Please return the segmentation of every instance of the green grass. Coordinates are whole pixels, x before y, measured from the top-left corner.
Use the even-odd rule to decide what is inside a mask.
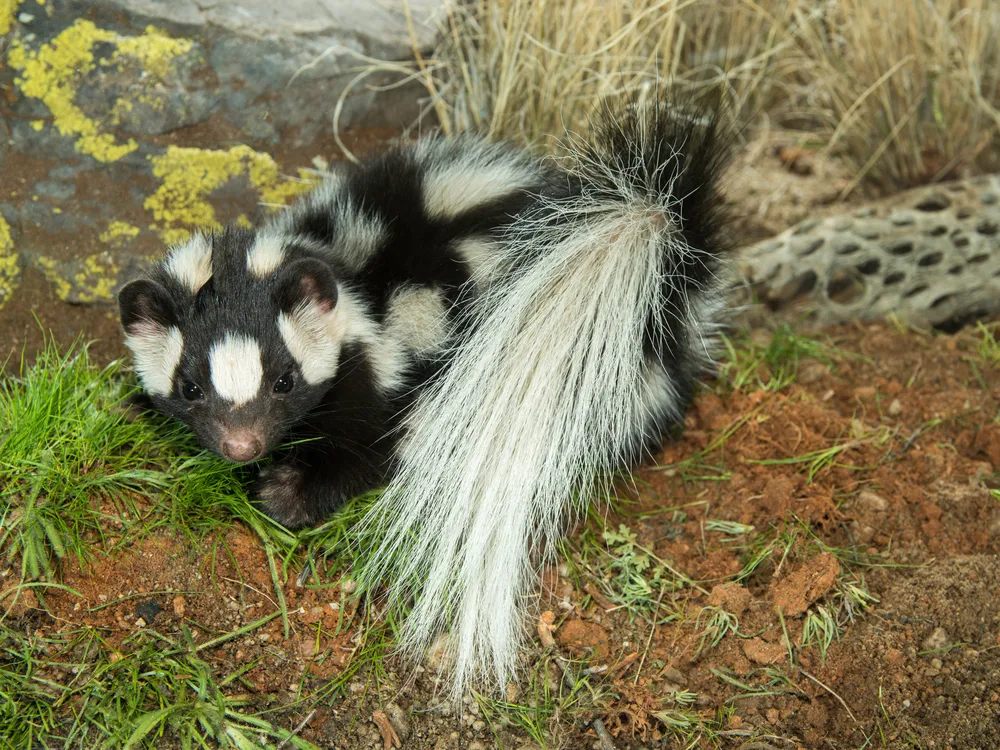
[[[267,518],[250,502],[245,489],[247,472],[200,449],[190,432],[154,414],[136,418],[127,407],[135,386],[117,362],[103,369],[91,363],[85,346],[76,345],[63,352],[49,339],[30,367],[22,361],[17,375],[0,380],[0,554],[15,571],[0,596],[0,747],[64,746],[101,747],[149,747],[166,738],[172,746],[242,748],[278,745],[311,747],[249,705],[238,679],[252,664],[231,675],[217,673],[204,658],[207,650],[280,617],[286,638],[291,629],[284,589],[288,578],[308,587],[335,586],[357,552],[348,531],[372,500],[370,496],[356,499],[320,527],[294,534]],[[239,522],[258,534],[267,557],[277,609],[260,620],[196,645],[183,625],[179,635],[167,636],[146,627],[113,650],[96,630],[84,628],[44,635],[10,613],[32,591],[44,605],[45,592],[67,588],[59,583],[62,566],[71,560],[84,563],[95,555],[126,547],[157,530],[187,537],[195,547]],[[338,622],[338,630],[352,626],[362,629],[353,659],[338,676],[298,701],[303,707],[336,700],[362,668],[376,681],[385,676],[381,665],[394,636],[393,622]],[[368,607],[351,613],[355,620],[368,618]],[[281,706],[280,724],[294,707]]]
[[[67,555],[85,558],[88,538],[99,537],[110,513],[127,526],[141,512],[134,500],[135,492],[166,489],[170,483],[168,474],[149,466],[149,456],[156,437],[147,423],[129,421],[121,407],[126,393],[115,366],[100,370],[90,364],[83,348],[60,353],[50,341],[31,368],[22,366],[19,377],[0,381],[0,501],[4,509],[0,545],[9,563],[17,561],[24,579],[53,574],[53,562]]]
[[[719,379],[732,390],[752,390],[779,391],[796,381],[801,363],[805,360],[814,360],[832,369],[837,358],[845,356],[831,344],[795,333],[788,325],[782,324],[775,329],[767,344],[758,342],[745,335],[739,344],[728,338],[722,339],[728,356],[720,368]]]
[[[987,325],[981,322],[977,322],[977,329],[981,336],[980,342],[977,348],[977,352],[980,358],[988,365],[994,368],[1000,367],[1000,341],[998,341],[995,332],[1000,326],[998,323]]]
[[[315,747],[244,708],[248,699],[240,696],[238,679],[247,668],[229,675],[218,676],[201,655],[230,638],[252,632],[273,616],[196,646],[185,628],[177,641],[148,629],[135,633],[118,652],[107,648],[97,630],[82,628],[49,636],[27,635],[0,623],[0,736],[12,747],[56,746],[99,748],[147,747],[165,737],[181,747],[260,748],[262,739],[302,748]]]
[[[715,648],[728,634],[739,635],[739,623],[736,616],[718,606],[708,606],[701,609],[696,618],[695,629],[700,635],[699,644],[695,653],[696,657],[705,651]]]
[[[534,665],[521,695],[513,699],[499,699],[494,696],[476,693],[475,697],[481,712],[493,735],[496,743],[500,747],[499,731],[504,727],[512,727],[522,730],[541,747],[548,747],[554,725],[577,714],[584,709],[602,701],[604,691],[591,685],[588,677],[576,672],[559,658],[559,664],[550,659],[543,659]]]

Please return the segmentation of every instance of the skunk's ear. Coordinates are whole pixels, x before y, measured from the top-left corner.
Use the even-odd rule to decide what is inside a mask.
[[[118,300],[121,322],[127,334],[134,336],[151,327],[165,329],[178,324],[177,312],[173,301],[167,290],[155,281],[148,279],[138,279],[127,284],[119,291]]]
[[[315,303],[323,313],[329,312],[336,304],[338,296],[337,283],[331,270],[326,264],[316,258],[304,258],[292,262],[282,269],[278,277],[275,295],[279,309],[284,312],[292,312],[302,304]]]

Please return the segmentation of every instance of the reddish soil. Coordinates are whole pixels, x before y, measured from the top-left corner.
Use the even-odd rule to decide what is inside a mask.
[[[544,680],[562,681],[553,652],[590,665],[602,696],[579,713],[551,722],[553,745],[601,748],[591,722],[599,717],[619,748],[673,746],[663,712],[676,710],[672,697],[685,690],[697,694],[692,710],[708,721],[722,715],[720,741],[734,748],[760,734],[782,739],[745,747],[857,748],[865,746],[895,748],[996,748],[1000,718],[1000,501],[989,492],[1000,481],[1000,376],[976,360],[976,333],[931,337],[878,324],[834,330],[831,338],[843,353],[832,367],[806,360],[796,383],[778,392],[710,391],[699,397],[687,420],[685,435],[639,473],[629,502],[607,517],[607,529],[627,524],[642,545],[699,585],[666,592],[660,603],[677,618],[660,621],[652,633],[646,620],[612,605],[610,575],[594,577],[594,553],[582,551],[586,526],[573,533],[572,555],[583,574],[549,570],[541,607],[556,614],[546,628],[556,643],[532,656]],[[329,588],[297,588],[293,569],[284,588],[291,614],[289,639],[284,639],[281,618],[204,654],[221,676],[259,659],[238,687],[258,708],[288,706],[271,718],[293,727],[308,715],[294,700],[341,677],[346,689],[318,707],[301,734],[322,747],[383,747],[374,712],[384,709],[406,748],[493,747],[494,737],[479,706],[466,705],[460,718],[434,701],[433,663],[412,682],[391,658],[381,677],[366,668],[350,676],[372,627],[331,573],[320,576]],[[240,527],[195,546],[186,539],[159,533],[95,557],[84,569],[67,564],[62,581],[80,596],[57,590],[45,594],[45,612],[30,595],[18,608],[22,624],[47,631],[87,625],[101,629],[111,650],[144,626],[174,638],[185,623],[199,643],[276,612],[275,594],[259,540]],[[817,647],[799,648],[805,617],[823,602],[838,611],[837,585],[863,579],[878,602],[846,625],[823,661]],[[715,647],[704,642],[705,606],[728,612],[739,622]],[[848,446],[809,480],[807,464],[759,464],[804,455],[837,445]],[[747,563],[748,546],[760,547],[783,532],[780,547],[739,583],[732,580]],[[682,464],[732,430],[722,446],[701,456],[701,476],[729,472],[727,480],[685,478]],[[495,726],[503,747],[532,747],[526,735],[516,728]],[[723,520],[754,526],[752,532],[732,537],[708,523]],[[138,620],[150,600],[162,608],[150,624]]]

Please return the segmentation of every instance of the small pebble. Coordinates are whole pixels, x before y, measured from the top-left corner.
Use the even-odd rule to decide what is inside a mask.
[[[883,512],[888,510],[890,506],[889,502],[883,497],[871,491],[861,491],[858,496],[857,501],[859,505],[872,511]]]
[[[946,648],[950,643],[950,637],[946,630],[941,627],[937,627],[924,641],[922,645],[923,650],[928,651],[937,651]]]

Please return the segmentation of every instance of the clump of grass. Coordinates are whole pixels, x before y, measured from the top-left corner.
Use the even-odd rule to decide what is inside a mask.
[[[82,559],[86,553],[85,536],[100,535],[105,503],[114,504],[121,518],[134,518],[138,511],[130,493],[142,489],[164,489],[168,484],[168,475],[150,467],[153,433],[146,424],[129,421],[123,407],[128,391],[122,383],[117,364],[101,370],[91,365],[84,347],[76,346],[63,353],[49,340],[31,367],[21,366],[18,376],[0,380],[0,502],[4,509],[0,529],[0,546],[9,561],[19,561],[22,577],[32,578],[51,573],[53,559],[72,554]]]
[[[699,611],[696,619],[695,630],[700,633],[699,645],[695,653],[695,658],[704,651],[715,648],[729,633],[738,634],[739,630],[738,618],[734,615],[717,606],[706,606]]]
[[[885,187],[906,187],[939,179],[979,161],[985,169],[992,167],[1000,117],[1000,21],[993,0],[917,0],[810,2],[799,1],[794,16],[797,47],[792,54],[800,61],[798,79],[811,101],[802,109],[813,120],[812,127],[827,135],[827,150],[841,154],[857,173],[845,194],[865,179]],[[822,7],[820,23],[812,13],[812,7]]]
[[[987,325],[980,321],[977,324],[977,329],[981,336],[978,348],[978,355],[986,364],[994,368],[1000,367],[1000,343],[997,339],[995,332],[1000,326],[1000,324],[995,323]]]
[[[637,614],[644,616],[654,614],[666,605],[662,603],[665,594],[675,592],[685,587],[694,587],[705,592],[698,584],[638,542],[636,533],[622,523],[617,530],[604,529],[602,534],[604,545],[598,552],[598,560],[593,572],[608,599],[631,616]],[[676,613],[668,611],[667,616],[671,618],[676,617]],[[594,545],[600,547],[599,543],[593,540]]]
[[[805,616],[801,638],[801,648],[807,648],[811,646],[818,647],[821,659],[824,663],[829,649],[835,639],[839,641],[841,633],[841,627],[832,611],[823,603],[810,609]]]
[[[822,661],[825,662],[828,651],[833,642],[839,640],[846,627],[879,600],[869,592],[863,578],[858,580],[843,576],[838,582],[836,588],[823,603],[817,604],[807,612],[803,624],[800,646],[803,649],[813,646],[817,647]]]
[[[656,592],[666,584],[665,578],[666,572],[664,567],[655,563],[653,557],[638,545],[636,534],[622,523],[617,531],[606,529],[603,536],[608,546],[609,566],[614,573],[610,586],[615,596],[615,601],[630,611],[648,608],[656,602]]]
[[[423,84],[428,94],[427,108],[447,135],[473,131],[557,151],[563,132],[579,129],[602,96],[637,89],[656,79],[690,90],[719,85],[733,112],[741,122],[757,117],[769,126],[801,131],[855,168],[845,195],[862,182],[901,188],[944,177],[966,166],[992,167],[1000,122],[1000,22],[992,0],[756,0],[657,0],[651,4],[637,0],[473,0],[450,7],[442,28],[442,39],[431,60],[418,55],[414,64],[366,59],[357,79],[388,71]]]
[[[557,151],[562,133],[582,128],[599,99],[667,79],[688,90],[725,80],[725,93],[733,110],[756,109],[773,95],[771,85],[783,79],[770,70],[781,63],[778,52],[792,43],[782,31],[783,23],[791,20],[782,2],[764,0],[761,7],[741,2],[712,3],[710,13],[704,0],[657,0],[650,4],[635,0],[550,0],[541,4],[532,0],[479,0],[451,6],[441,31],[441,41],[430,61],[418,55],[414,65],[373,61],[367,72],[397,72],[415,78],[425,86],[429,96],[428,108],[446,135],[475,131],[499,139],[510,139]]]
[[[502,726],[512,726],[524,731],[541,747],[548,747],[553,725],[558,720],[564,721],[600,699],[601,691],[593,687],[585,676],[563,671],[561,678],[556,676],[557,671],[550,661],[544,660],[535,664],[529,676],[525,690],[517,699],[500,699],[491,694],[475,694],[475,699],[485,720],[499,743],[498,732]]]
[[[728,355],[720,367],[719,378],[733,390],[756,390],[779,391],[796,381],[800,365],[805,360],[813,360],[832,368],[838,352],[832,344],[794,332],[787,324],[780,324],[766,343],[757,342],[748,336],[739,344],[727,337],[722,340]]]

